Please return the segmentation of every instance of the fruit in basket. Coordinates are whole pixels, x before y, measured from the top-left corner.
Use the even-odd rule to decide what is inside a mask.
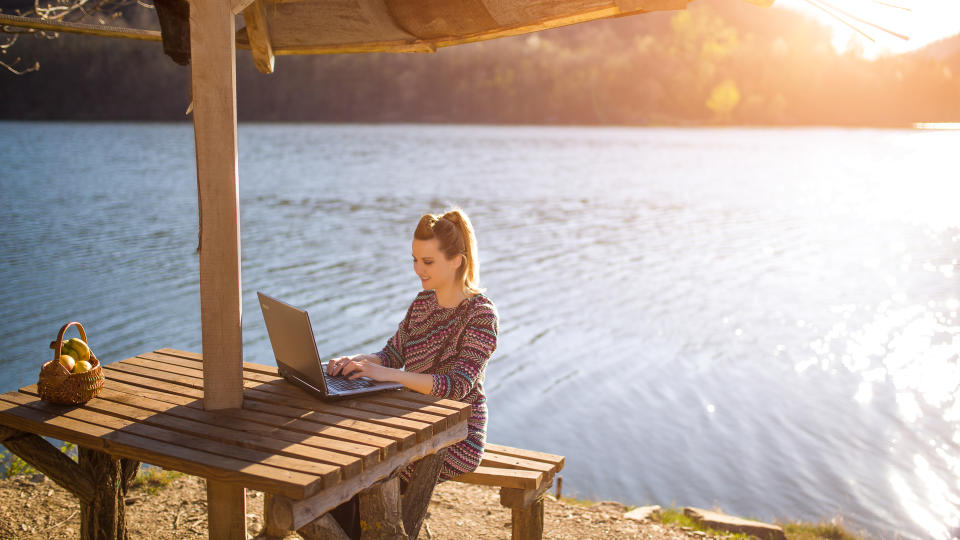
[[[76,361],[89,361],[91,353],[89,346],[82,340],[78,338],[73,338],[63,343],[61,350],[61,354],[72,356]]]
[[[84,360],[79,360],[81,361],[77,361],[75,366],[73,369],[73,373],[83,373],[91,370],[92,366],[89,362]]]
[[[74,357],[67,354],[61,354],[58,360],[61,365],[69,371],[73,371],[74,367],[75,367],[76,361]]]

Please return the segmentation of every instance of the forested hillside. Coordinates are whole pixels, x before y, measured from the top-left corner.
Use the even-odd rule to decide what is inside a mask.
[[[277,57],[276,73],[264,76],[255,70],[248,51],[238,52],[238,110],[241,121],[429,122],[568,124],[629,124],[867,125],[897,126],[919,121],[960,121],[960,52],[948,43],[937,44],[937,54],[916,53],[868,61],[853,53],[837,54],[830,45],[829,29],[784,8],[761,9],[738,0],[698,0],[683,12],[663,12],[577,25],[534,34],[444,49],[432,54],[369,54]],[[0,72],[0,119],[184,120],[189,100],[189,67],[178,66],[163,54],[160,44],[64,34],[55,40],[26,35],[3,55],[8,63],[20,57],[20,66],[40,62],[40,70],[22,75]]]

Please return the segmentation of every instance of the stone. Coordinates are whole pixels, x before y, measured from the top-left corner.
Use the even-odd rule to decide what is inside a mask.
[[[753,536],[765,540],[787,540],[782,528],[778,526],[761,522],[739,518],[712,511],[689,507],[684,508],[684,514],[694,520],[701,526],[734,533],[741,533]]]
[[[29,476],[29,480],[34,483],[42,483],[46,480],[46,476],[42,473],[36,473]]]
[[[590,511],[597,512],[610,511],[618,513],[622,513],[626,511],[626,506],[619,502],[615,501],[600,501],[588,508]]]
[[[642,522],[651,519],[655,519],[659,517],[661,512],[661,507],[658,505],[652,505],[648,506],[643,506],[632,510],[624,514],[625,518]]]

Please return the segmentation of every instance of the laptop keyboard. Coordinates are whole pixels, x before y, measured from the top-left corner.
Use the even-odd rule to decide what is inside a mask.
[[[345,377],[335,376],[326,376],[326,382],[328,389],[332,392],[353,390],[373,386],[373,382],[365,379],[349,379]]]

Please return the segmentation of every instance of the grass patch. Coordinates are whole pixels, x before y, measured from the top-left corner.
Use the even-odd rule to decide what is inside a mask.
[[[846,530],[841,524],[833,522],[807,523],[801,522],[784,522],[778,523],[783,529],[786,535],[789,540],[815,540],[819,539],[836,540],[863,540],[868,538],[864,535],[852,533]]]
[[[176,479],[184,475],[184,473],[164,469],[156,467],[143,467],[131,484],[131,488],[145,490],[148,494],[153,495]]]

